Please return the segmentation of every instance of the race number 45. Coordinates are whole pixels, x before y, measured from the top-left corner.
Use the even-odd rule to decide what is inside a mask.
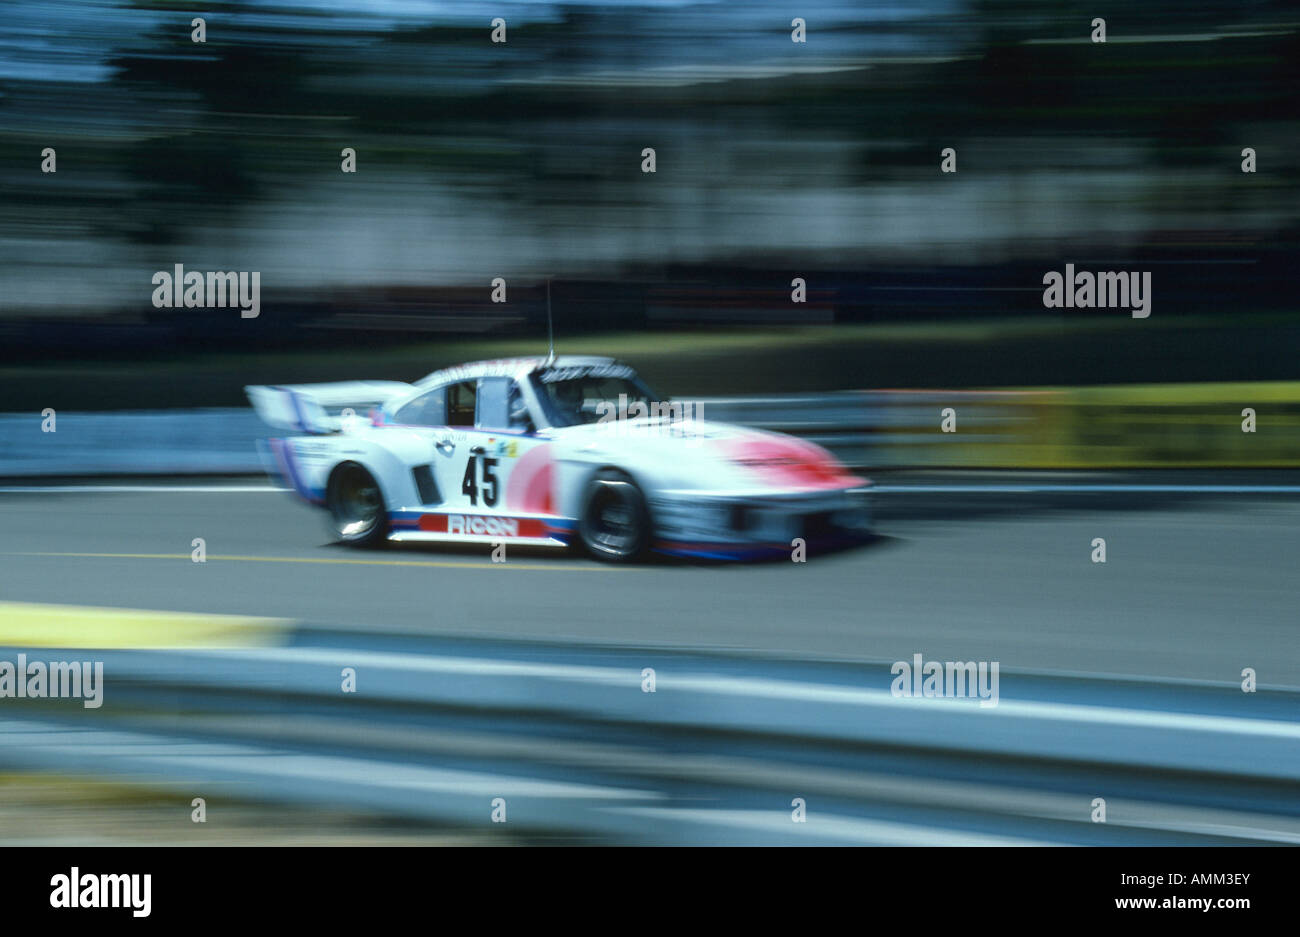
[[[467,463],[462,483],[462,492],[469,497],[471,505],[477,506],[480,493],[486,506],[491,507],[496,505],[499,492],[495,469],[498,463],[498,459],[486,457],[480,453],[471,455]],[[481,484],[478,480],[481,474]]]

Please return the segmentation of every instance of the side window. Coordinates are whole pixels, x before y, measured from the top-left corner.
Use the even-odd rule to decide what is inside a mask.
[[[480,379],[477,406],[477,426],[482,429],[508,430],[512,428],[509,413],[509,400],[515,384],[514,379],[503,377]]]
[[[474,381],[452,384],[448,389],[448,415],[447,426],[473,426],[475,422],[476,386]]]
[[[394,415],[395,422],[406,425],[429,426],[448,426],[445,389],[440,387],[415,399],[401,407]]]

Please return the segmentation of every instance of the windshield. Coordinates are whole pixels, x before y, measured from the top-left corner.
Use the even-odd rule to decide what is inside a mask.
[[[654,412],[651,405],[658,403],[656,396],[628,368],[622,368],[623,375],[600,374],[595,368],[559,368],[534,375],[538,396],[546,410],[549,422],[556,427],[634,418]]]

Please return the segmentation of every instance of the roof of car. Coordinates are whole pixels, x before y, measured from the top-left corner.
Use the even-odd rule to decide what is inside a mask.
[[[533,356],[479,361],[467,363],[436,371],[416,382],[417,386],[435,385],[457,380],[470,380],[482,377],[502,376],[517,377],[528,374],[548,363],[547,356]],[[556,356],[549,365],[557,368],[609,364],[614,363],[616,359],[606,356],[574,355]]]

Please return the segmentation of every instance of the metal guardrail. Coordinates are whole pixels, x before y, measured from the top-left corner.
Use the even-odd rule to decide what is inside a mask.
[[[503,797],[510,832],[636,843],[890,844],[1300,842],[1300,693],[1275,688],[1244,695],[1238,686],[1093,679],[1002,673],[996,707],[965,699],[896,697],[888,665],[805,663],[642,649],[591,649],[306,629],[281,646],[233,649],[48,651],[59,658],[104,661],[104,706],[84,711],[76,701],[6,702],[0,729],[0,768],[111,776],[185,794],[343,806],[490,832],[495,800]],[[356,692],[342,692],[342,668],[355,670]],[[1106,822],[1096,822],[1096,797],[1107,801]]]

